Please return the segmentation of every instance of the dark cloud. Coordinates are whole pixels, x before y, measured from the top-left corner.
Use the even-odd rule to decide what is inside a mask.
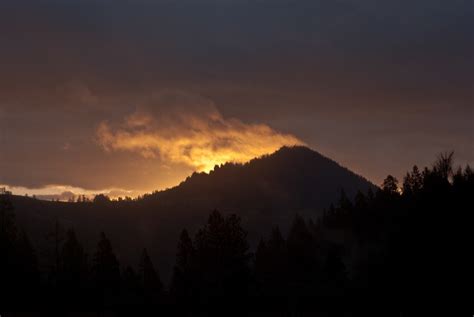
[[[310,0],[224,0],[165,0],[157,1],[95,0],[59,1],[8,0],[0,2],[0,35],[2,42],[0,53],[0,126],[2,150],[0,157],[0,183],[32,187],[61,184],[91,189],[117,188],[146,190],[171,184],[192,171],[186,166],[177,166],[170,169],[164,162],[148,160],[130,153],[104,153],[94,140],[97,126],[105,120],[116,123],[148,102],[159,91],[176,89],[211,100],[223,118],[234,118],[248,124],[266,124],[281,133],[295,135],[316,149],[379,182],[387,172],[400,174],[413,163],[426,164],[440,151],[454,149],[461,163],[473,163],[474,77],[474,8],[471,1],[454,0],[449,2],[432,0],[400,1]],[[168,103],[153,110],[165,115],[171,111]],[[189,103],[182,111],[191,111]]]

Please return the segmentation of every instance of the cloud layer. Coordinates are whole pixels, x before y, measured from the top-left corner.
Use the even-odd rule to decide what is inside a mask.
[[[124,198],[127,197],[136,197],[144,193],[129,190],[117,189],[89,190],[82,188],[65,185],[49,185],[42,188],[29,188],[5,185],[0,183],[0,188],[4,187],[11,191],[16,195],[28,195],[43,200],[76,201],[80,197],[85,197],[92,200],[97,194],[103,194],[112,199],[117,199],[120,197]]]
[[[226,119],[217,110],[211,102],[199,97],[177,92],[158,96],[157,103],[170,102],[169,108],[175,109],[171,112],[160,116],[154,115],[152,109],[140,109],[128,116],[118,125],[111,125],[108,121],[101,122],[97,129],[97,139],[100,145],[107,151],[114,151],[119,150],[136,152],[147,158],[160,158],[164,164],[184,164],[200,171],[211,171],[214,166],[229,162],[246,162],[253,158],[270,153],[285,145],[303,144],[303,142],[293,135],[281,133],[264,124],[248,124],[234,118]],[[180,111],[185,107],[187,111]]]
[[[337,0],[264,0],[258,1],[236,0],[160,0],[112,1],[0,0],[0,35],[3,44],[0,53],[0,183],[23,188],[29,193],[59,193],[48,185],[60,184],[97,192],[115,188],[143,193],[176,185],[194,170],[212,165],[207,158],[209,153],[231,156],[252,153],[252,146],[260,142],[271,148],[295,135],[315,149],[377,183],[390,173],[401,178],[412,164],[428,165],[439,151],[454,150],[460,164],[474,164],[473,86],[474,60],[474,8],[470,0],[437,1],[429,0]],[[164,89],[179,89],[190,94],[169,94],[150,100],[149,96]],[[239,139],[252,142],[251,148],[242,148]],[[168,145],[175,142],[191,143],[192,147]],[[172,153],[188,154],[185,159],[174,159]],[[96,136],[99,125],[103,138]],[[189,112],[187,119],[178,115]],[[177,138],[168,136],[176,130]],[[219,106],[218,112],[209,99]]]

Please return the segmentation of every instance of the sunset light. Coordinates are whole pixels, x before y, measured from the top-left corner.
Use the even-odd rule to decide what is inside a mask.
[[[272,153],[283,146],[300,145],[305,144],[293,135],[278,132],[264,124],[248,124],[236,119],[226,119],[216,110],[199,109],[203,111],[191,113],[179,113],[173,117],[155,117],[151,113],[143,111],[129,115],[120,123],[114,126],[107,122],[102,122],[97,129],[97,142],[107,151],[126,151],[135,152],[148,159],[159,159],[168,164],[184,164],[198,171],[208,172],[216,166],[227,162],[242,163],[263,155]]]
[[[431,1],[427,0],[0,0],[0,316],[130,316],[364,316],[371,311],[381,316],[406,316],[413,302],[426,316],[440,301],[423,306],[420,298],[443,298],[457,290],[470,299],[474,264],[468,238],[474,231],[474,88],[474,0]]]

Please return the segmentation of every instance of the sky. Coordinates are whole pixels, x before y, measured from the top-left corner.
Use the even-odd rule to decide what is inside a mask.
[[[67,197],[72,193],[101,193],[132,196],[176,185],[194,171],[206,171],[227,160],[241,162],[275,150],[283,145],[304,144],[380,185],[387,173],[400,177],[415,164],[422,166],[431,164],[440,152],[454,150],[457,164],[474,164],[474,5],[472,1],[402,0],[133,0],[5,0],[0,2],[0,183],[18,193]]]

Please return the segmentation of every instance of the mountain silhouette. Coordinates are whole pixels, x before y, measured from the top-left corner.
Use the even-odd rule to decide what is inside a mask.
[[[375,189],[375,186],[362,177],[341,166],[337,163],[306,147],[300,146],[284,147],[272,154],[254,159],[244,164],[227,163],[216,167],[209,173],[194,173],[178,186],[168,190],[155,193],[146,197],[146,200],[164,204],[176,204],[185,203],[200,206],[223,209],[241,209],[304,210],[321,210],[337,200],[340,196],[342,189],[350,197],[355,195],[358,189],[365,192],[370,188]]]
[[[100,200],[87,203],[74,203],[43,201],[19,196],[12,196],[18,223],[29,232],[40,249],[46,247],[47,242],[43,234],[53,227],[56,220],[65,228],[73,227],[87,249],[93,247],[97,239],[97,233],[104,230],[113,242],[122,263],[131,262],[137,258],[143,247],[147,248],[166,279],[169,275],[175,255],[175,242],[181,230],[186,227],[192,233],[205,222],[210,211],[216,209],[224,213],[236,213],[241,217],[245,227],[249,232],[249,240],[252,246],[274,226],[279,226],[283,231],[287,230],[296,213],[313,218],[319,217],[326,208],[340,199],[342,190],[350,199],[359,191],[366,192],[377,187],[364,178],[341,166],[337,163],[306,147],[296,146],[282,148],[272,154],[254,159],[244,164],[227,163],[216,167],[209,173],[194,173],[176,187],[146,195],[141,199],[134,201],[109,202]]]

